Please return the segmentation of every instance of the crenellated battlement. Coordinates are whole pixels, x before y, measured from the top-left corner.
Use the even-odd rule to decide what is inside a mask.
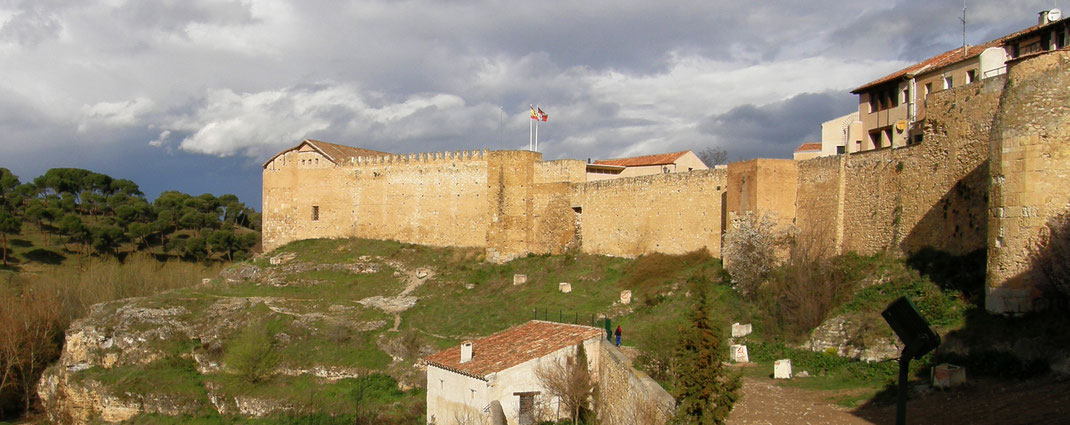
[[[400,165],[466,161],[484,161],[491,151],[485,150],[468,150],[414,153],[406,154],[397,154],[374,156],[359,156],[350,158],[348,163],[341,164],[342,166],[353,167],[391,165],[395,164]]]

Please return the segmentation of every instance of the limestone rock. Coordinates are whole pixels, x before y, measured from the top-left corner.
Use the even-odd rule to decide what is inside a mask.
[[[790,359],[782,359],[774,362],[774,379],[791,379],[792,375],[792,368]]]
[[[513,279],[513,285],[522,285],[528,282],[528,276],[525,274],[514,274]]]
[[[560,283],[559,284],[559,291],[563,293],[569,293],[572,291],[572,287],[570,283],[566,282],[562,282]]]
[[[620,303],[623,304],[630,304],[632,300],[632,291],[630,290],[623,290],[620,294]]]
[[[282,265],[287,263],[296,258],[296,253],[292,252],[285,252],[272,257],[268,260],[271,265]]]
[[[744,345],[731,345],[730,348],[731,360],[736,363],[749,363],[749,357],[747,347]]]
[[[736,338],[743,337],[750,334],[752,331],[752,324],[741,324],[737,322],[732,324],[731,337]]]

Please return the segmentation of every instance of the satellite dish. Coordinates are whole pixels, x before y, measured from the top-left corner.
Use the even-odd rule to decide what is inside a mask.
[[[1061,10],[1057,8],[1052,8],[1054,9],[1049,10],[1047,15],[1048,19],[1048,22],[1053,22],[1061,19]]]

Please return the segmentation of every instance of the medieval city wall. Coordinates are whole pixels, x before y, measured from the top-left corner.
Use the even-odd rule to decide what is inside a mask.
[[[992,120],[1005,79],[998,77],[953,89],[933,93],[926,98],[927,113],[923,143],[901,148],[876,150],[847,155],[843,163],[844,192],[843,201],[842,250],[868,254],[886,250],[911,253],[925,246],[958,255],[984,248],[986,235],[985,211],[988,187],[988,144]]]
[[[661,174],[597,181],[574,185],[581,229],[582,249],[584,253],[630,257],[653,253],[680,254],[706,248],[712,256],[720,257],[721,244],[722,196],[726,187],[725,170],[699,170],[690,172]]]
[[[796,212],[798,175],[798,161],[784,159],[768,159],[761,158],[728,164],[726,180],[725,206],[728,220],[747,212],[759,214],[772,214],[776,216],[778,227],[786,230],[793,224]]]
[[[490,209],[487,181],[488,151],[464,151],[413,154],[354,159],[336,166],[314,152],[292,152],[281,155],[264,168],[264,248],[270,250],[294,240],[316,238],[357,237],[394,240],[436,246],[487,247],[488,216]],[[298,154],[318,159],[313,167],[294,160]],[[319,215],[313,218],[313,206]]]
[[[598,418],[602,423],[623,424],[645,424],[666,423],[670,418],[675,407],[675,399],[653,379],[644,373],[631,367],[631,361],[616,347],[603,338],[599,346],[601,363],[597,372],[598,382]]]
[[[844,194],[844,155],[836,155],[816,158],[798,162],[798,179],[795,224],[800,233],[800,237],[812,243],[812,247],[817,250],[812,253],[819,255],[835,255],[841,253],[843,234]]]
[[[1049,279],[1043,271],[1043,263],[1050,260],[1060,264],[1066,261],[1045,244],[1050,219],[1066,212],[1070,203],[1070,84],[1070,52],[1064,49],[1017,60],[1008,64],[1007,82],[992,129],[990,207],[988,211],[988,258],[986,294],[986,308],[992,312],[1017,313],[1043,307]]]

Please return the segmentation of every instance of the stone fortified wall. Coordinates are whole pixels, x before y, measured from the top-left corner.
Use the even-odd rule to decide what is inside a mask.
[[[652,253],[681,254],[706,248],[712,256],[720,257],[721,244],[722,196],[727,189],[724,170],[701,170],[684,173],[658,174],[628,178],[596,181],[573,186],[582,232],[582,250],[587,253],[631,257]]]
[[[926,246],[957,255],[988,248],[988,310],[1008,313],[1030,309],[1038,297],[1043,277],[1036,274],[1032,256],[1046,221],[1067,209],[1070,169],[1070,52],[1063,50],[1012,61],[1007,75],[928,95],[922,144],[802,161],[759,159],[729,164],[728,168],[587,182],[582,160],[542,161],[539,153],[520,151],[473,151],[358,158],[335,165],[311,150],[290,150],[264,165],[264,246],[267,251],[293,240],[322,237],[364,237],[440,246],[481,247],[491,261],[505,261],[530,253],[558,253],[577,248],[587,253],[632,257],[655,252],[677,254],[703,248],[720,257],[722,237],[732,216],[748,211],[777,213],[782,227],[794,226],[799,234],[830,245],[830,253],[914,252]]]
[[[667,423],[675,407],[675,399],[655,381],[644,373],[630,367],[631,361],[615,346],[603,339],[601,344],[600,355],[601,362],[598,372],[598,415],[601,423],[620,424],[654,424]]]
[[[484,248],[490,261],[502,262],[530,253],[558,254],[577,247],[588,253],[631,257],[656,252],[675,254],[705,249],[715,256],[720,254],[721,201],[725,186],[723,170],[712,170],[645,176],[601,182],[587,182],[583,160],[542,161],[539,152],[505,151],[419,154],[361,158],[335,165],[310,149],[284,153],[264,167],[264,246],[267,251],[298,239],[352,237],[391,240],[428,245]]]
[[[1017,313],[1043,307],[1048,279],[1039,270],[1036,259],[1049,254],[1041,243],[1049,219],[1066,212],[1070,203],[1070,52],[1065,49],[1012,62],[1008,66],[1007,82],[992,129],[990,205],[988,211],[988,267],[986,291],[986,310],[997,312]]]

